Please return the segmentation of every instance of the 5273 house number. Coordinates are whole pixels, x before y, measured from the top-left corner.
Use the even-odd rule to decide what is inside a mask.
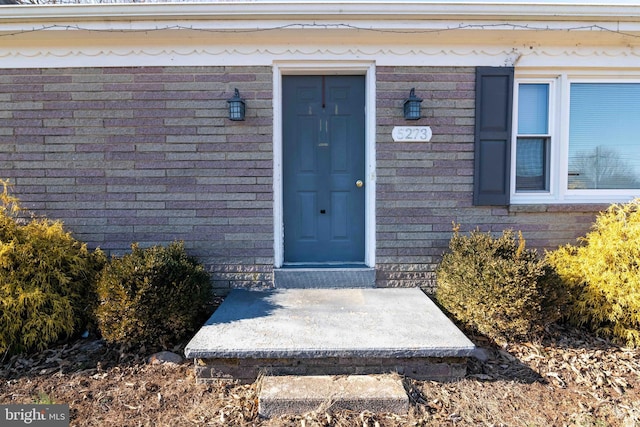
[[[431,140],[432,134],[431,128],[427,126],[397,126],[393,128],[392,135],[394,142],[427,142]]]

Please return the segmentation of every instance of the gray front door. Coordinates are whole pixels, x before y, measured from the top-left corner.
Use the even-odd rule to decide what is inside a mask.
[[[283,172],[284,250],[285,264],[364,264],[364,259],[365,151],[365,76],[283,76]]]

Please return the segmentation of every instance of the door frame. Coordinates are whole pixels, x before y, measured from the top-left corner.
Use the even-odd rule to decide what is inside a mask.
[[[274,268],[281,268],[284,262],[284,217],[283,192],[282,105],[282,76],[287,75],[359,75],[365,76],[365,210],[364,214],[365,228],[365,265],[371,268],[375,267],[375,183],[376,179],[375,148],[376,119],[375,112],[376,101],[375,84],[375,64],[371,62],[344,62],[322,61],[296,62],[281,61],[273,63],[273,163],[274,225]]]

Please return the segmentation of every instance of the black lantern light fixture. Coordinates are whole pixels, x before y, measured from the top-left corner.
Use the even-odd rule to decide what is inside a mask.
[[[235,87],[234,96],[226,101],[229,103],[229,119],[233,121],[245,121],[245,100],[240,97],[239,90]]]
[[[415,96],[415,88],[411,88],[409,97],[404,102],[404,116],[405,120],[417,120],[421,118],[421,102],[424,100]]]

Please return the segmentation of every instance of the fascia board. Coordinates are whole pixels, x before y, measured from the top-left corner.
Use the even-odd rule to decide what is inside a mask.
[[[339,19],[343,21],[378,20],[459,20],[532,21],[596,21],[603,22],[640,21],[640,2],[620,1],[596,3],[542,0],[521,2],[509,1],[446,1],[417,0],[394,2],[368,1],[337,1],[290,2],[284,1],[262,2],[176,3],[111,4],[95,5],[86,4],[76,5],[25,5],[1,7],[0,23],[32,23],[42,24],[66,22],[108,22],[110,27],[119,21],[125,25],[135,21],[166,21],[215,20],[219,21],[242,20],[291,20],[310,19],[318,21]]]

